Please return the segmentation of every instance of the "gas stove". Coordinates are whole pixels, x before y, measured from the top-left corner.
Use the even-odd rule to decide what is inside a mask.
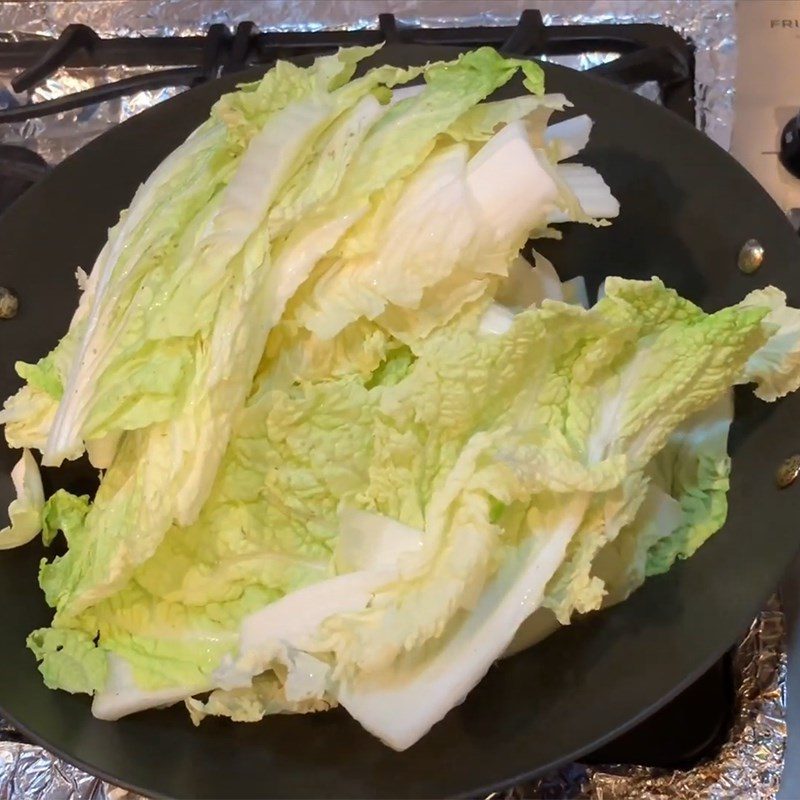
[[[654,24],[545,25],[539,11],[524,11],[515,26],[428,28],[401,25],[392,14],[381,14],[375,30],[355,30],[280,32],[260,31],[253,22],[243,21],[234,28],[213,23],[202,36],[102,38],[87,24],[71,24],[55,40],[9,41],[0,36],[0,70],[19,70],[11,84],[13,90],[0,97],[0,139],[5,124],[29,121],[75,109],[93,109],[99,103],[149,89],[168,87],[186,88],[256,65],[269,65],[277,59],[328,53],[338,47],[392,42],[470,47],[490,44],[508,55],[536,57],[556,61],[583,55],[594,74],[644,93],[693,124],[695,120],[695,62],[693,45],[670,27]],[[581,760],[588,764],[628,764],[687,769],[714,755],[724,741],[733,717],[734,689],[729,654],[671,703],[630,732]],[[30,149],[0,144],[0,211],[47,171],[46,161]],[[62,68],[110,69],[116,67],[142,71],[83,90],[50,99],[30,102],[24,97]],[[10,737],[0,729],[0,739]]]
[[[347,46],[370,46],[382,43],[448,45],[460,47],[494,46],[507,55],[553,58],[592,52],[619,56],[591,70],[602,77],[633,87],[652,81],[658,84],[663,104],[694,122],[694,62],[692,46],[670,27],[650,24],[545,25],[541,14],[535,10],[525,10],[514,27],[421,28],[399,25],[393,14],[379,14],[377,30],[262,32],[250,21],[240,22],[234,31],[222,24],[211,25],[204,36],[102,39],[91,27],[80,23],[67,26],[55,42],[29,41],[0,41],[0,69],[17,68],[21,70],[11,83],[15,93],[33,89],[62,67],[150,67],[155,69],[59,98],[30,104],[11,103],[0,111],[0,123],[20,121],[87,106],[147,89],[195,86],[213,78],[259,64],[269,65],[278,59],[323,54]]]

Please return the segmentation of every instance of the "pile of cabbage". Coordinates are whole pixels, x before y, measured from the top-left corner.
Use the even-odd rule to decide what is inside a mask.
[[[609,278],[592,306],[580,281],[562,284],[549,262],[527,263],[519,253],[529,238],[557,236],[560,222],[605,225],[620,209],[595,170],[566,160],[584,148],[592,125],[585,116],[548,126],[550,114],[569,105],[563,95],[545,94],[540,67],[481,48],[450,62],[405,69],[381,65],[355,77],[358,64],[375,50],[355,47],[319,59],[308,69],[281,61],[261,79],[219,99],[207,120],[141,186],[87,275],[79,270],[80,300],[66,336],[38,363],[16,365],[24,384],[0,413],[8,443],[24,452],[12,475],[17,491],[0,549],[63,536],[67,550],[41,562],[39,582],[54,615],[51,626],[31,633],[28,641],[48,687],[93,695],[93,713],[106,719],[184,701],[195,723],[210,714],[251,722],[275,713],[319,711],[340,704],[367,729],[397,750],[410,746],[469,692],[526,626],[556,624],[624,598],[646,579],[692,553],[724,523],[730,463],[726,451],[732,385],[755,382],[757,395],[770,401],[800,386],[800,316],[774,287],[755,291],[736,306],[709,315],[659,282]],[[95,498],[60,491],[45,499],[33,450],[49,468],[86,455],[102,474]],[[519,71],[527,93],[510,100],[486,101]]]

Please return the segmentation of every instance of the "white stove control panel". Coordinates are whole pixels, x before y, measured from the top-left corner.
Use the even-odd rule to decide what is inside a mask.
[[[738,0],[736,7],[738,46],[731,152],[770,193],[796,227],[800,229],[800,180],[781,161],[781,144],[789,167],[800,172],[800,143],[790,122],[800,113],[800,0]],[[784,768],[778,800],[797,800],[800,796],[800,557],[788,572],[780,591],[786,617],[788,640],[787,713],[788,733]],[[789,141],[782,142],[788,124]]]
[[[782,141],[785,128],[800,112],[800,0],[738,0],[737,5],[738,60],[735,85],[734,120],[730,152],[751,172],[798,225],[800,220],[800,119],[796,132],[792,124],[786,132],[786,141]],[[785,164],[781,160],[782,143]]]

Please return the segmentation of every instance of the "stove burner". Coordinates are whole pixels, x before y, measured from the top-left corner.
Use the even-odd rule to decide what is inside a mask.
[[[380,14],[377,30],[293,32],[260,32],[252,22],[241,22],[233,33],[226,25],[212,24],[205,36],[177,37],[101,38],[91,27],[81,24],[69,25],[54,43],[36,41],[0,42],[0,69],[23,68],[11,84],[18,93],[35,87],[61,67],[146,66],[173,66],[102,85],[60,98],[0,110],[0,122],[19,121],[81,107],[144,90],[173,86],[194,86],[225,73],[236,72],[256,64],[272,64],[276,59],[331,52],[337,48],[354,45],[369,46],[385,42],[466,46],[492,45],[508,55],[542,57],[597,52],[621,54],[617,59],[594,68],[595,74],[632,87],[652,80],[659,83],[663,104],[694,123],[694,47],[670,27],[652,24],[545,25],[539,11],[526,10],[515,27],[425,28],[400,26],[392,14]]]

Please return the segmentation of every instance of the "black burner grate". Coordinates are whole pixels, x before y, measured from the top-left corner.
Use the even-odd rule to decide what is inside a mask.
[[[492,45],[508,55],[546,57],[596,52],[620,54],[617,59],[594,68],[594,73],[632,87],[652,80],[658,83],[664,105],[694,123],[694,54],[692,45],[671,28],[653,24],[545,25],[538,10],[524,11],[515,27],[428,28],[399,26],[393,14],[380,14],[378,29],[348,31],[260,32],[252,22],[242,22],[233,32],[225,25],[213,24],[204,36],[182,37],[130,37],[103,39],[89,25],[69,25],[55,42],[40,40],[0,42],[0,69],[22,68],[11,85],[18,93],[35,87],[61,67],[166,67],[60,98],[0,110],[0,122],[18,121],[77,108],[144,90],[173,86],[193,86],[223,74],[284,58],[327,53],[339,47],[357,45],[367,46],[386,42],[445,45],[464,47]]]

